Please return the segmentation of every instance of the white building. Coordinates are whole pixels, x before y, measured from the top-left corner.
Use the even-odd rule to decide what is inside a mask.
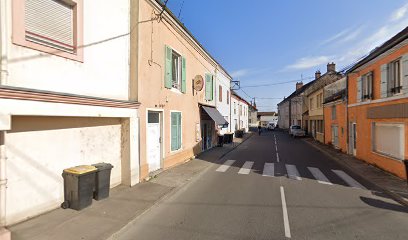
[[[230,131],[231,125],[231,94],[230,87],[232,78],[227,72],[222,69],[221,69],[217,71],[216,78],[216,90],[215,88],[216,96],[216,108],[221,114],[229,124],[227,125],[229,126],[219,126],[220,132],[222,134],[224,134]]]
[[[249,103],[234,92],[232,90],[231,103],[231,131],[233,132],[236,130],[244,129],[247,132],[249,129],[248,121],[249,117],[248,115],[249,111]]]
[[[1,61],[0,96],[0,227],[16,223],[59,207],[63,199],[63,179],[61,175],[63,169],[74,166],[102,162],[110,163],[114,166],[111,176],[111,187],[121,184],[134,185],[139,181],[138,124],[138,104],[131,96],[132,91],[129,70],[130,55],[129,18],[130,8],[129,1],[85,1],[81,0],[61,1],[44,0],[40,1],[2,0],[0,4]],[[71,16],[66,19],[60,16]]]

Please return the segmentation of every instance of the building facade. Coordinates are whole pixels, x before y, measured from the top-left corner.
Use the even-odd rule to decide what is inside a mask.
[[[139,28],[131,34],[131,48],[133,55],[131,66],[138,66],[133,71],[137,84],[135,93],[135,98],[142,103],[139,110],[140,116],[140,165],[141,171],[139,178],[143,179],[161,169],[165,169],[195,157],[199,153],[216,145],[217,135],[217,130],[228,124],[228,114],[223,102],[227,105],[228,93],[228,82],[231,78],[176,17],[159,0],[141,0],[139,1],[131,1],[134,10],[132,23]],[[221,113],[216,109],[217,96],[220,98],[219,85],[222,89],[222,99],[219,106]]]
[[[128,2],[124,1],[115,2],[102,0],[95,4],[91,1],[74,0],[70,2],[46,0],[40,1],[6,0],[0,2],[0,33],[1,38],[0,53],[1,57],[0,100],[0,217],[2,226],[16,223],[59,207],[63,199],[64,184],[61,175],[63,169],[79,165],[86,165],[102,162],[110,163],[114,166],[111,176],[111,187],[121,184],[130,186],[139,182],[138,108],[139,104],[130,92],[134,91],[130,76],[129,34],[130,28],[129,17],[130,7]],[[105,16],[109,11],[109,19]]]
[[[408,150],[407,146],[408,138],[408,38],[408,28],[405,29],[373,51],[348,71],[348,111],[349,133],[349,152],[357,157],[368,163],[379,167],[402,178],[406,178],[406,176],[403,160],[408,159]]]
[[[272,123],[276,126],[278,123],[278,114],[275,112],[258,112],[258,120],[259,124],[263,127],[267,127],[268,123]]]
[[[246,133],[249,129],[248,121],[249,105],[250,105],[246,100],[239,96],[236,92],[232,91],[231,102],[231,109],[232,107],[231,116],[231,123],[232,123],[231,127],[232,127],[231,131],[234,132],[234,131],[243,129]]]
[[[228,123],[229,124],[217,126],[220,134],[226,134],[224,133],[230,132],[231,114],[231,105],[230,107],[231,99],[231,89],[230,91],[232,77],[224,70],[223,69],[219,69],[216,73],[216,85],[215,89],[216,95],[216,108]]]
[[[258,109],[256,108],[256,104],[252,104],[248,106],[248,123],[249,127],[257,127],[259,123],[258,121],[257,112],[258,114]]]
[[[323,97],[324,95],[323,109],[324,113],[325,143],[332,146],[337,149],[339,149],[343,152],[347,153],[347,136],[348,138],[347,129],[347,97],[346,99],[347,91],[347,81],[346,77],[324,87]]]
[[[304,98],[303,102],[307,103],[302,105],[307,108],[303,110],[303,125],[307,125],[306,131],[307,131],[309,135],[313,137],[314,139],[323,143],[325,142],[325,128],[323,110],[323,103],[324,99],[323,94],[323,88],[327,85],[332,83],[342,78],[342,74],[336,72],[335,65],[334,63],[328,63],[327,66],[327,72],[321,76],[319,71],[316,72],[315,77],[315,81],[311,84],[307,88],[304,93]]]

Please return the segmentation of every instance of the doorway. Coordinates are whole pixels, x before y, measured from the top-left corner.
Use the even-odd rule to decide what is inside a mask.
[[[147,161],[149,168],[149,173],[160,169],[162,166],[161,150],[162,134],[161,122],[162,122],[161,112],[148,111],[147,122],[147,136],[146,140],[147,146]]]
[[[349,138],[350,154],[353,154],[351,155],[356,156],[356,150],[357,136],[356,127],[356,123],[350,123],[350,140]]]

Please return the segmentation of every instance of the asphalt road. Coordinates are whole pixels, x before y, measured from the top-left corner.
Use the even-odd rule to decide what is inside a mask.
[[[214,164],[188,185],[157,205],[137,220],[134,225],[121,235],[121,239],[178,239],[301,239],[408,239],[408,210],[380,192],[358,177],[348,172],[340,166],[301,140],[291,138],[285,133],[276,131],[254,136],[222,159],[219,164]]]

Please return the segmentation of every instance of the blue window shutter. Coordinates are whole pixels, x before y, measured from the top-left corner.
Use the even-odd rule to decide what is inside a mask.
[[[363,84],[362,77],[358,77],[357,80],[357,97],[356,95],[357,102],[361,102],[362,98],[362,88]]]
[[[172,112],[171,115],[171,150],[174,151],[178,149],[178,117],[176,112]]]
[[[406,54],[402,56],[401,61],[401,67],[402,77],[401,75],[402,83],[402,92],[404,93],[408,93],[408,54]]]
[[[212,92],[211,90],[212,80],[212,76],[209,74],[205,74],[205,99],[207,100],[211,100],[211,96]]]
[[[381,83],[380,88],[381,94],[381,98],[386,98],[388,95],[388,64],[384,64],[382,65],[381,66]]]
[[[183,56],[182,58],[182,76],[181,87],[181,91],[182,93],[186,93],[186,60]]]
[[[165,86],[166,88],[171,89],[172,87],[172,49],[166,45],[165,48],[165,77],[164,75]]]

